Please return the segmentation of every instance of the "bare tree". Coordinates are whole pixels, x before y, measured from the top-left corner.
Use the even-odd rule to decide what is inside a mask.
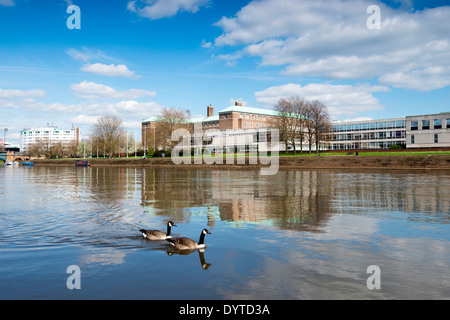
[[[175,108],[167,109],[169,108],[164,108],[160,115],[159,115],[155,124],[154,131],[150,130],[146,130],[146,136],[144,140],[147,142],[145,146],[149,145],[149,141],[153,142],[155,148],[154,152],[159,149],[166,150],[171,149],[178,143],[171,140],[172,133],[177,129],[184,128],[192,131],[192,129],[189,121],[191,117],[189,110],[184,111],[180,109]]]
[[[316,148],[316,152],[320,153],[319,152],[321,142],[325,141],[330,127],[330,119],[327,107],[317,100],[312,100],[308,105],[307,111],[307,115],[309,119],[307,127],[307,131],[309,142],[309,148],[310,154],[313,141]]]
[[[273,121],[272,126],[280,130],[280,138],[285,144],[287,150],[290,143],[293,147],[295,155],[297,151],[297,140],[300,140],[300,150],[302,150],[302,145],[304,138],[305,115],[306,103],[304,99],[298,96],[293,96],[280,99],[275,107],[275,111],[277,112],[277,116]]]
[[[107,154],[111,157],[116,153],[120,152],[120,146],[126,145],[126,133],[122,126],[122,120],[121,120],[115,116],[107,115],[97,118],[97,123],[93,127],[91,133],[91,139],[96,142],[96,147],[103,148],[102,153]]]

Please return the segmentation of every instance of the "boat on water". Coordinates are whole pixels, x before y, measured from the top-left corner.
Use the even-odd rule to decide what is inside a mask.
[[[12,167],[18,167],[19,165],[19,163],[14,161],[6,161],[5,164],[5,166]]]
[[[75,166],[80,167],[86,167],[90,166],[90,165],[89,161],[77,160],[76,159]]]
[[[25,161],[23,163],[22,161],[22,166],[29,167],[33,167],[34,165],[34,163],[33,162]]]

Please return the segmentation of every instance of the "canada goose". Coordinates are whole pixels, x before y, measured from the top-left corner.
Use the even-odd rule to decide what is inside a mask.
[[[165,240],[169,242],[169,243],[177,249],[181,250],[198,249],[205,248],[204,239],[206,234],[211,234],[210,230],[204,229],[203,229],[200,235],[200,238],[198,243],[193,240],[189,238],[184,237],[176,238],[169,238]]]
[[[167,224],[167,233],[157,230],[150,230],[140,229],[139,231],[143,234],[144,238],[148,239],[149,240],[165,240],[171,238],[172,238],[171,233],[171,228],[172,226],[176,226],[173,221],[169,221]]]

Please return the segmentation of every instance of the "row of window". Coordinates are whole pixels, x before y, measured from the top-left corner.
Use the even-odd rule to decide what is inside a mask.
[[[42,133],[39,131],[31,131],[29,132],[22,132],[23,135],[27,135],[28,133],[28,135],[37,134],[49,134],[51,133],[56,134],[60,134],[60,132],[58,131],[53,131],[51,132],[47,131],[43,131]],[[63,134],[70,134],[74,132],[71,131],[64,131]]]
[[[377,122],[353,124],[332,125],[332,132],[341,132],[362,131],[375,130],[398,129],[402,129],[406,128],[406,120],[396,121]]]
[[[434,119],[433,122],[433,129],[437,129],[450,128],[450,119],[445,119],[446,124],[444,126],[443,121],[443,119]],[[423,121],[420,121],[422,130],[427,130],[431,129],[431,121],[429,120],[422,120]],[[419,121],[411,121],[411,130],[419,130]]]
[[[361,133],[355,134],[357,133],[350,134],[352,133],[346,134],[337,134],[333,135],[333,141],[353,141],[374,140],[397,139],[406,139],[406,131],[388,131],[386,132],[377,132]]]
[[[265,128],[265,124],[264,123],[260,125],[261,124],[257,123],[255,125],[255,128]],[[253,127],[253,122],[250,122],[250,128],[253,128],[254,126]],[[244,128],[247,128],[247,122],[244,122]],[[267,124],[267,128],[270,128],[270,124]]]

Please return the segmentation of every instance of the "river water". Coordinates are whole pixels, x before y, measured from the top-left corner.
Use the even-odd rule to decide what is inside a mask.
[[[113,167],[89,168],[55,167],[13,168],[0,167],[0,299],[289,299],[450,299],[450,172],[371,171],[281,170],[276,176],[261,176],[257,170],[213,170],[117,168]],[[144,239],[138,230],[142,228],[165,230],[169,219],[178,225],[172,229],[173,236],[186,236],[198,241],[201,230],[206,227],[212,233],[206,236],[207,249],[179,254],[164,241],[149,241]],[[79,270],[73,284],[77,283],[81,289],[68,289],[69,266],[77,266]],[[375,266],[379,269],[373,274],[369,266]]]

